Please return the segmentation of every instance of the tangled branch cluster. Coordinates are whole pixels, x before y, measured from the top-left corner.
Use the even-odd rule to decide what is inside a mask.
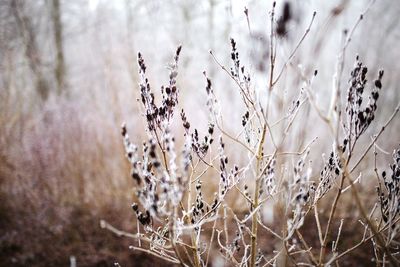
[[[244,110],[241,120],[242,129],[239,133],[233,134],[223,127],[223,119],[211,79],[204,74],[206,78],[205,92],[207,96],[206,105],[209,112],[208,128],[203,134],[194,128],[183,108],[180,113],[182,132],[175,136],[171,128],[179,101],[179,91],[177,83],[178,65],[181,47],[178,47],[170,67],[169,84],[161,89],[161,103],[157,103],[155,95],[146,76],[146,67],[142,54],[138,54],[140,96],[149,139],[142,144],[141,149],[130,140],[126,126],[121,127],[126,156],[131,166],[131,176],[135,182],[136,202],[131,205],[140,224],[137,235],[138,245],[133,248],[182,266],[208,266],[210,261],[219,257],[232,266],[274,266],[290,262],[294,265],[329,266],[356,250],[362,245],[371,242],[375,252],[375,261],[395,265],[400,259],[394,248],[397,244],[400,213],[400,148],[394,152],[394,163],[390,165],[391,175],[382,172],[383,186],[379,186],[378,197],[381,209],[381,217],[376,217],[375,210],[360,200],[360,187],[353,178],[354,173],[383,131],[399,112],[399,106],[379,133],[374,136],[370,145],[356,162],[354,151],[360,138],[365,133],[376,117],[377,103],[382,85],[383,71],[380,71],[366,102],[367,70],[357,56],[355,66],[350,75],[345,110],[339,110],[340,105],[334,105],[328,114],[335,112],[340,121],[334,122],[316,107],[310,81],[316,77],[316,70],[309,79],[303,75],[304,82],[295,97],[290,97],[274,115],[268,112],[271,94],[289,62],[284,63],[284,69],[274,78],[275,55],[271,56],[267,105],[251,85],[250,77],[239,59],[238,44],[231,38],[231,68],[223,67],[211,51],[211,55],[238,87]],[[326,158],[321,162],[311,160],[312,146],[317,136],[307,145],[294,152],[285,150],[290,146],[291,129],[299,113],[307,105],[314,109],[336,136]],[[341,249],[342,229],[346,227],[337,210],[346,203],[342,200],[344,194],[352,194],[360,217],[356,218],[364,234],[356,245]],[[279,33],[273,26],[271,32],[271,45],[276,41],[276,36],[282,34],[290,17],[290,6],[284,5],[284,16],[279,19]],[[267,225],[260,211],[281,209],[280,224]],[[281,250],[268,253],[261,248],[262,236],[273,236],[275,242],[281,244]],[[309,226],[316,226],[312,231],[318,235],[317,240],[308,240],[303,234],[309,232]],[[290,60],[308,32],[309,28],[289,58]],[[236,157],[231,157],[231,147],[238,152]],[[321,216],[321,209],[328,211],[326,216]],[[297,164],[288,164],[288,157]],[[271,22],[274,18],[274,9],[271,13]],[[240,161],[233,164],[232,158]],[[332,243],[331,253],[327,252]],[[310,28],[315,16],[315,12],[311,21]]]

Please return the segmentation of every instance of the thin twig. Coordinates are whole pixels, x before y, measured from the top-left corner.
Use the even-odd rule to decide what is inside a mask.
[[[314,21],[316,14],[316,12],[314,11],[310,22],[308,27],[303,35],[292,52],[287,60],[284,64],[276,78],[273,82],[272,85],[273,86],[278,82],[281,76],[289,63],[296,53],[298,49],[310,31],[312,25]]]

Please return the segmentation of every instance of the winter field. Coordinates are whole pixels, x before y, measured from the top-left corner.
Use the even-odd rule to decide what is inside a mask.
[[[187,0],[88,0],[0,0],[0,266],[228,266],[400,266],[400,49],[399,2],[390,0],[279,1]]]

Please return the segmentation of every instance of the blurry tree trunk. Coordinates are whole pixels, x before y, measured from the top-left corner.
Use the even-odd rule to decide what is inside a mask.
[[[209,45],[210,47],[208,48],[212,51],[214,51],[215,47],[214,28],[214,18],[215,0],[209,0],[209,5],[210,7],[208,17],[208,28],[210,44]],[[208,66],[209,71],[209,75],[210,77],[214,77],[215,71],[215,63],[212,58],[213,57],[208,57],[209,59],[209,68]]]
[[[227,35],[229,35],[231,34],[232,28],[232,19],[233,13],[232,0],[229,1],[229,7],[228,5],[227,11],[228,15],[226,21],[226,31]],[[230,36],[226,36],[228,37]]]
[[[56,51],[56,61],[55,74],[57,85],[57,94],[61,94],[64,88],[65,70],[65,66],[63,48],[63,28],[61,20],[61,15],[60,0],[52,0],[51,12],[53,23],[54,38]]]
[[[183,29],[183,33],[182,40],[184,40],[187,44],[185,49],[189,50],[192,49],[192,45],[190,41],[190,33],[192,26],[192,16],[191,12],[194,7],[193,2],[189,1],[182,1],[181,6],[182,17],[183,21],[182,25]],[[187,69],[187,66],[188,68],[190,62],[190,58],[189,57],[181,59],[181,63],[182,69]]]
[[[26,59],[27,57],[29,67],[34,75],[36,85],[36,89],[40,96],[42,100],[47,100],[49,93],[49,86],[42,72],[41,68],[42,64],[35,33],[31,19],[27,16],[24,9],[25,1],[12,0],[11,4],[13,13],[15,17],[17,23],[18,29],[21,35],[24,47],[25,53]]]
[[[136,55],[134,45],[134,16],[133,11],[134,9],[133,4],[131,0],[125,0],[126,20],[126,42],[128,47],[127,52],[128,50],[128,63],[129,73],[133,83],[136,84],[137,79],[136,72],[137,74],[136,63]]]
[[[227,4],[225,18],[225,25],[223,33],[224,39],[223,39],[226,43],[231,38],[232,26],[232,19],[233,15],[232,6],[232,2],[233,1],[229,0]],[[229,57],[224,58],[228,61],[225,62],[225,64],[229,64],[230,60],[230,57]]]

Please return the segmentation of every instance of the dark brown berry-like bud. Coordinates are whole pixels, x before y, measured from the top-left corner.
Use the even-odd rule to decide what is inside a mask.
[[[382,84],[380,80],[378,79],[379,80],[375,80],[375,86],[380,89],[382,88]]]
[[[132,207],[132,208],[136,213],[138,210],[138,205],[135,203],[133,203],[131,207]]]

